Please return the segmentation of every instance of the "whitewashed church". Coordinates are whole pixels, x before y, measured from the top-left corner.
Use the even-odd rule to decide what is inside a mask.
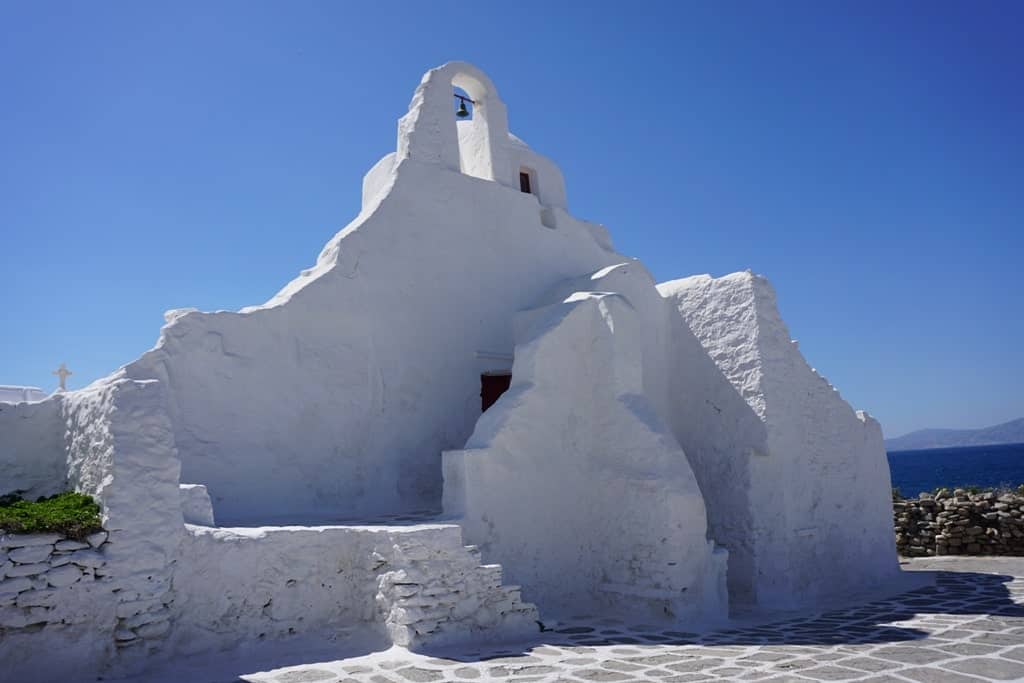
[[[373,637],[382,644],[424,648],[456,642],[530,638],[544,621],[581,613],[666,620],[693,628],[727,619],[730,606],[766,608],[804,604],[889,581],[897,574],[888,471],[879,423],[851,407],[804,359],[780,318],[770,284],[750,272],[656,283],[642,263],[616,251],[605,227],[572,216],[559,166],[510,133],[507,109],[490,78],[470,64],[453,62],[426,72],[398,126],[397,147],[365,174],[360,214],[328,242],[313,265],[266,303],[236,312],[169,311],[155,347],[102,381],[41,400],[0,404],[0,495],[16,491],[30,497],[71,489],[93,494],[103,507],[105,537],[86,550],[49,535],[0,540],[0,658],[30,671],[131,672],[158,660],[270,640]],[[55,582],[46,578],[75,553],[89,552],[94,566]],[[51,554],[35,563],[10,559],[18,549],[48,546]]]

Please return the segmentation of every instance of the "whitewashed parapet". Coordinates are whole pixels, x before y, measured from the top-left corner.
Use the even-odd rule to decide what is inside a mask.
[[[38,402],[46,399],[48,394],[40,388],[27,386],[0,385],[0,403],[6,403],[13,404],[25,402]]]
[[[56,533],[26,534],[4,534],[0,530],[0,638],[12,631],[39,630],[51,625],[61,627],[76,623],[88,623],[94,616],[76,608],[83,603],[82,594],[96,591],[108,575],[106,549],[108,534],[104,531],[98,532],[81,541],[67,538]]]

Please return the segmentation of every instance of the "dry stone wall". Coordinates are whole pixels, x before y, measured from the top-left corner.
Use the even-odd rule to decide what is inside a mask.
[[[917,499],[898,500],[894,502],[896,542],[899,553],[905,556],[964,555],[1003,555],[1024,556],[1024,496],[1013,493],[1001,493],[993,491],[970,493],[963,489],[942,489],[933,495],[924,493]]]
[[[76,615],[72,607],[78,600],[78,594],[85,593],[102,581],[107,574],[104,549],[108,535],[105,531],[93,534],[83,541],[69,539],[59,534],[4,534],[0,530],[0,639],[13,631],[39,630],[50,625],[60,627],[89,620],[91,615]]]

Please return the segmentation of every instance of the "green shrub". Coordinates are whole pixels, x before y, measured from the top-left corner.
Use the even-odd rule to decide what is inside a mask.
[[[80,539],[102,529],[99,506],[90,496],[74,492],[65,492],[46,498],[40,498],[34,502],[25,501],[15,496],[7,495],[0,498],[0,528],[9,533],[59,533],[70,538]]]

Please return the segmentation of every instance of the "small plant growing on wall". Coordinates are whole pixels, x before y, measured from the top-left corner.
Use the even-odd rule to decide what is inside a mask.
[[[34,502],[27,501],[14,494],[7,495],[0,497],[0,528],[9,533],[59,533],[69,538],[80,539],[102,529],[99,506],[91,496],[75,492],[64,492],[53,496],[40,498]]]

